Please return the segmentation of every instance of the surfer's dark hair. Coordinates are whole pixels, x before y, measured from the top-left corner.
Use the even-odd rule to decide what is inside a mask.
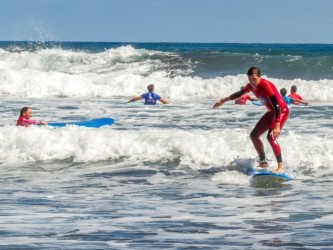
[[[281,88],[280,90],[280,94],[283,96],[285,96],[287,94],[287,90],[285,88]]]
[[[25,107],[21,108],[20,112],[20,116],[24,116],[22,115],[27,112],[28,109],[32,109],[29,107]]]
[[[151,84],[147,86],[148,91],[150,92],[154,91],[154,84]]]
[[[251,76],[255,74],[255,75],[260,76],[261,76],[261,73],[259,68],[255,67],[252,67],[248,70],[247,75],[247,76]]]
[[[294,85],[292,85],[291,88],[291,92],[295,93],[296,91],[297,93],[297,87]]]

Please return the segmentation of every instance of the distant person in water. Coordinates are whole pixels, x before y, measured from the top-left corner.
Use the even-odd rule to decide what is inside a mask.
[[[294,98],[292,99],[303,100],[302,96],[298,94],[297,93],[297,87],[294,85],[292,85],[290,91],[290,95],[289,93],[288,97]],[[296,102],[293,104],[298,104],[301,102]]]
[[[164,104],[169,104],[169,102],[165,99],[163,98],[159,95],[155,93],[154,92],[154,86],[155,85],[151,84],[147,86],[147,88],[149,92],[143,94],[139,96],[137,96],[128,101],[127,103],[134,102],[142,99],[143,97],[145,100],[145,105],[156,105],[157,101],[159,101],[163,103]]]
[[[213,108],[215,109],[222,105],[227,101],[234,100],[251,91],[260,101],[267,108],[267,112],[261,117],[250,134],[250,137],[259,157],[260,162],[259,167],[263,168],[267,168],[268,164],[266,160],[266,156],[263,143],[260,138],[266,131],[268,133],[266,137],[273,151],[277,161],[277,168],[272,171],[279,173],[284,172],[284,167],[282,159],[282,151],[277,140],[285,123],[289,116],[289,110],[287,105],[273,83],[261,77],[261,73],[258,67],[252,67],[248,70],[247,74],[249,82],[244,89],[234,93],[227,97],[219,99],[214,105]]]
[[[257,101],[257,99],[252,98],[249,94],[245,94],[243,95],[239,98],[235,100],[235,104],[244,105],[245,105],[248,100],[251,101]],[[239,89],[242,90],[246,87],[243,86]]]
[[[32,115],[32,108],[28,107],[23,107],[20,111],[20,115],[17,121],[16,125],[18,126],[22,126],[27,127],[31,125],[47,125],[47,122],[46,122],[39,120],[34,120],[30,119]]]
[[[297,104],[301,103],[305,105],[308,105],[308,103],[300,99],[297,99],[292,97],[286,96],[287,92],[288,91],[284,88],[281,88],[280,91],[280,93],[287,105],[293,104]]]

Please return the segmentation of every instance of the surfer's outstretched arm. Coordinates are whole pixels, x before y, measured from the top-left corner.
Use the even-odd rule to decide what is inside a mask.
[[[162,98],[161,98],[158,100],[164,104],[170,104],[166,99]]]
[[[134,97],[130,100],[126,103],[128,103],[137,101],[143,98],[141,96],[137,96],[135,97]]]
[[[226,102],[232,100],[238,99],[239,98],[244,94],[247,92],[245,90],[241,90],[239,91],[238,91],[234,93],[228,97],[222,98],[220,99],[214,104],[213,109],[215,109],[222,105]]]

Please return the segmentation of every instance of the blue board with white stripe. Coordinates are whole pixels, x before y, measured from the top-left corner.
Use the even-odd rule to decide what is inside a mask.
[[[273,177],[280,178],[287,181],[287,180],[291,180],[295,178],[294,177],[284,172],[282,173],[276,173],[271,171],[267,169],[260,168],[254,167],[255,163],[255,160],[253,159],[236,159],[235,162],[238,167],[247,175],[254,177],[261,177],[259,176]]]

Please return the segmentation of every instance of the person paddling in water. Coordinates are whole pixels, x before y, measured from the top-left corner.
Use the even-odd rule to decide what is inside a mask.
[[[241,105],[245,105],[247,101],[247,100],[252,101],[257,101],[257,100],[253,98],[248,94],[245,94],[243,95],[239,98],[235,100],[235,104]],[[243,86],[239,89],[242,90],[246,87]]]
[[[297,93],[297,87],[294,85],[292,85],[290,91],[290,95],[289,93],[288,97],[299,100],[303,100],[302,96]],[[302,102],[297,102],[297,101],[293,104],[298,104]]]
[[[287,91],[285,88],[281,88],[280,91],[281,96],[282,96],[285,101],[287,105],[293,104],[297,104],[301,103],[305,105],[308,105],[308,103],[300,99],[294,98],[287,96],[286,97]]]
[[[28,107],[23,107],[20,111],[20,115],[17,121],[16,125],[18,126],[22,126],[27,127],[31,125],[47,125],[47,122],[46,122],[39,120],[34,120],[30,119],[32,115],[32,108]]]
[[[280,173],[284,172],[284,168],[280,146],[277,141],[283,127],[289,116],[289,110],[287,105],[277,89],[273,83],[261,77],[261,73],[258,67],[252,67],[248,70],[247,74],[249,82],[244,89],[234,93],[228,97],[222,98],[215,103],[212,109],[215,109],[222,105],[227,101],[234,100],[251,91],[256,97],[268,110],[259,120],[250,134],[252,142],[259,156],[260,162],[259,167],[263,168],[267,168],[268,166],[265,153],[264,146],[260,138],[262,134],[268,131],[267,135],[267,139],[271,146],[275,155],[277,162],[277,168],[272,171],[275,172]]]
[[[139,96],[137,96],[128,101],[127,103],[134,102],[142,99],[143,97],[145,100],[145,105],[156,105],[157,101],[159,101],[163,103],[164,104],[169,104],[169,102],[165,99],[163,98],[159,95],[155,93],[154,92],[154,86],[155,85],[151,84],[147,86],[147,88],[149,92],[143,94]]]

